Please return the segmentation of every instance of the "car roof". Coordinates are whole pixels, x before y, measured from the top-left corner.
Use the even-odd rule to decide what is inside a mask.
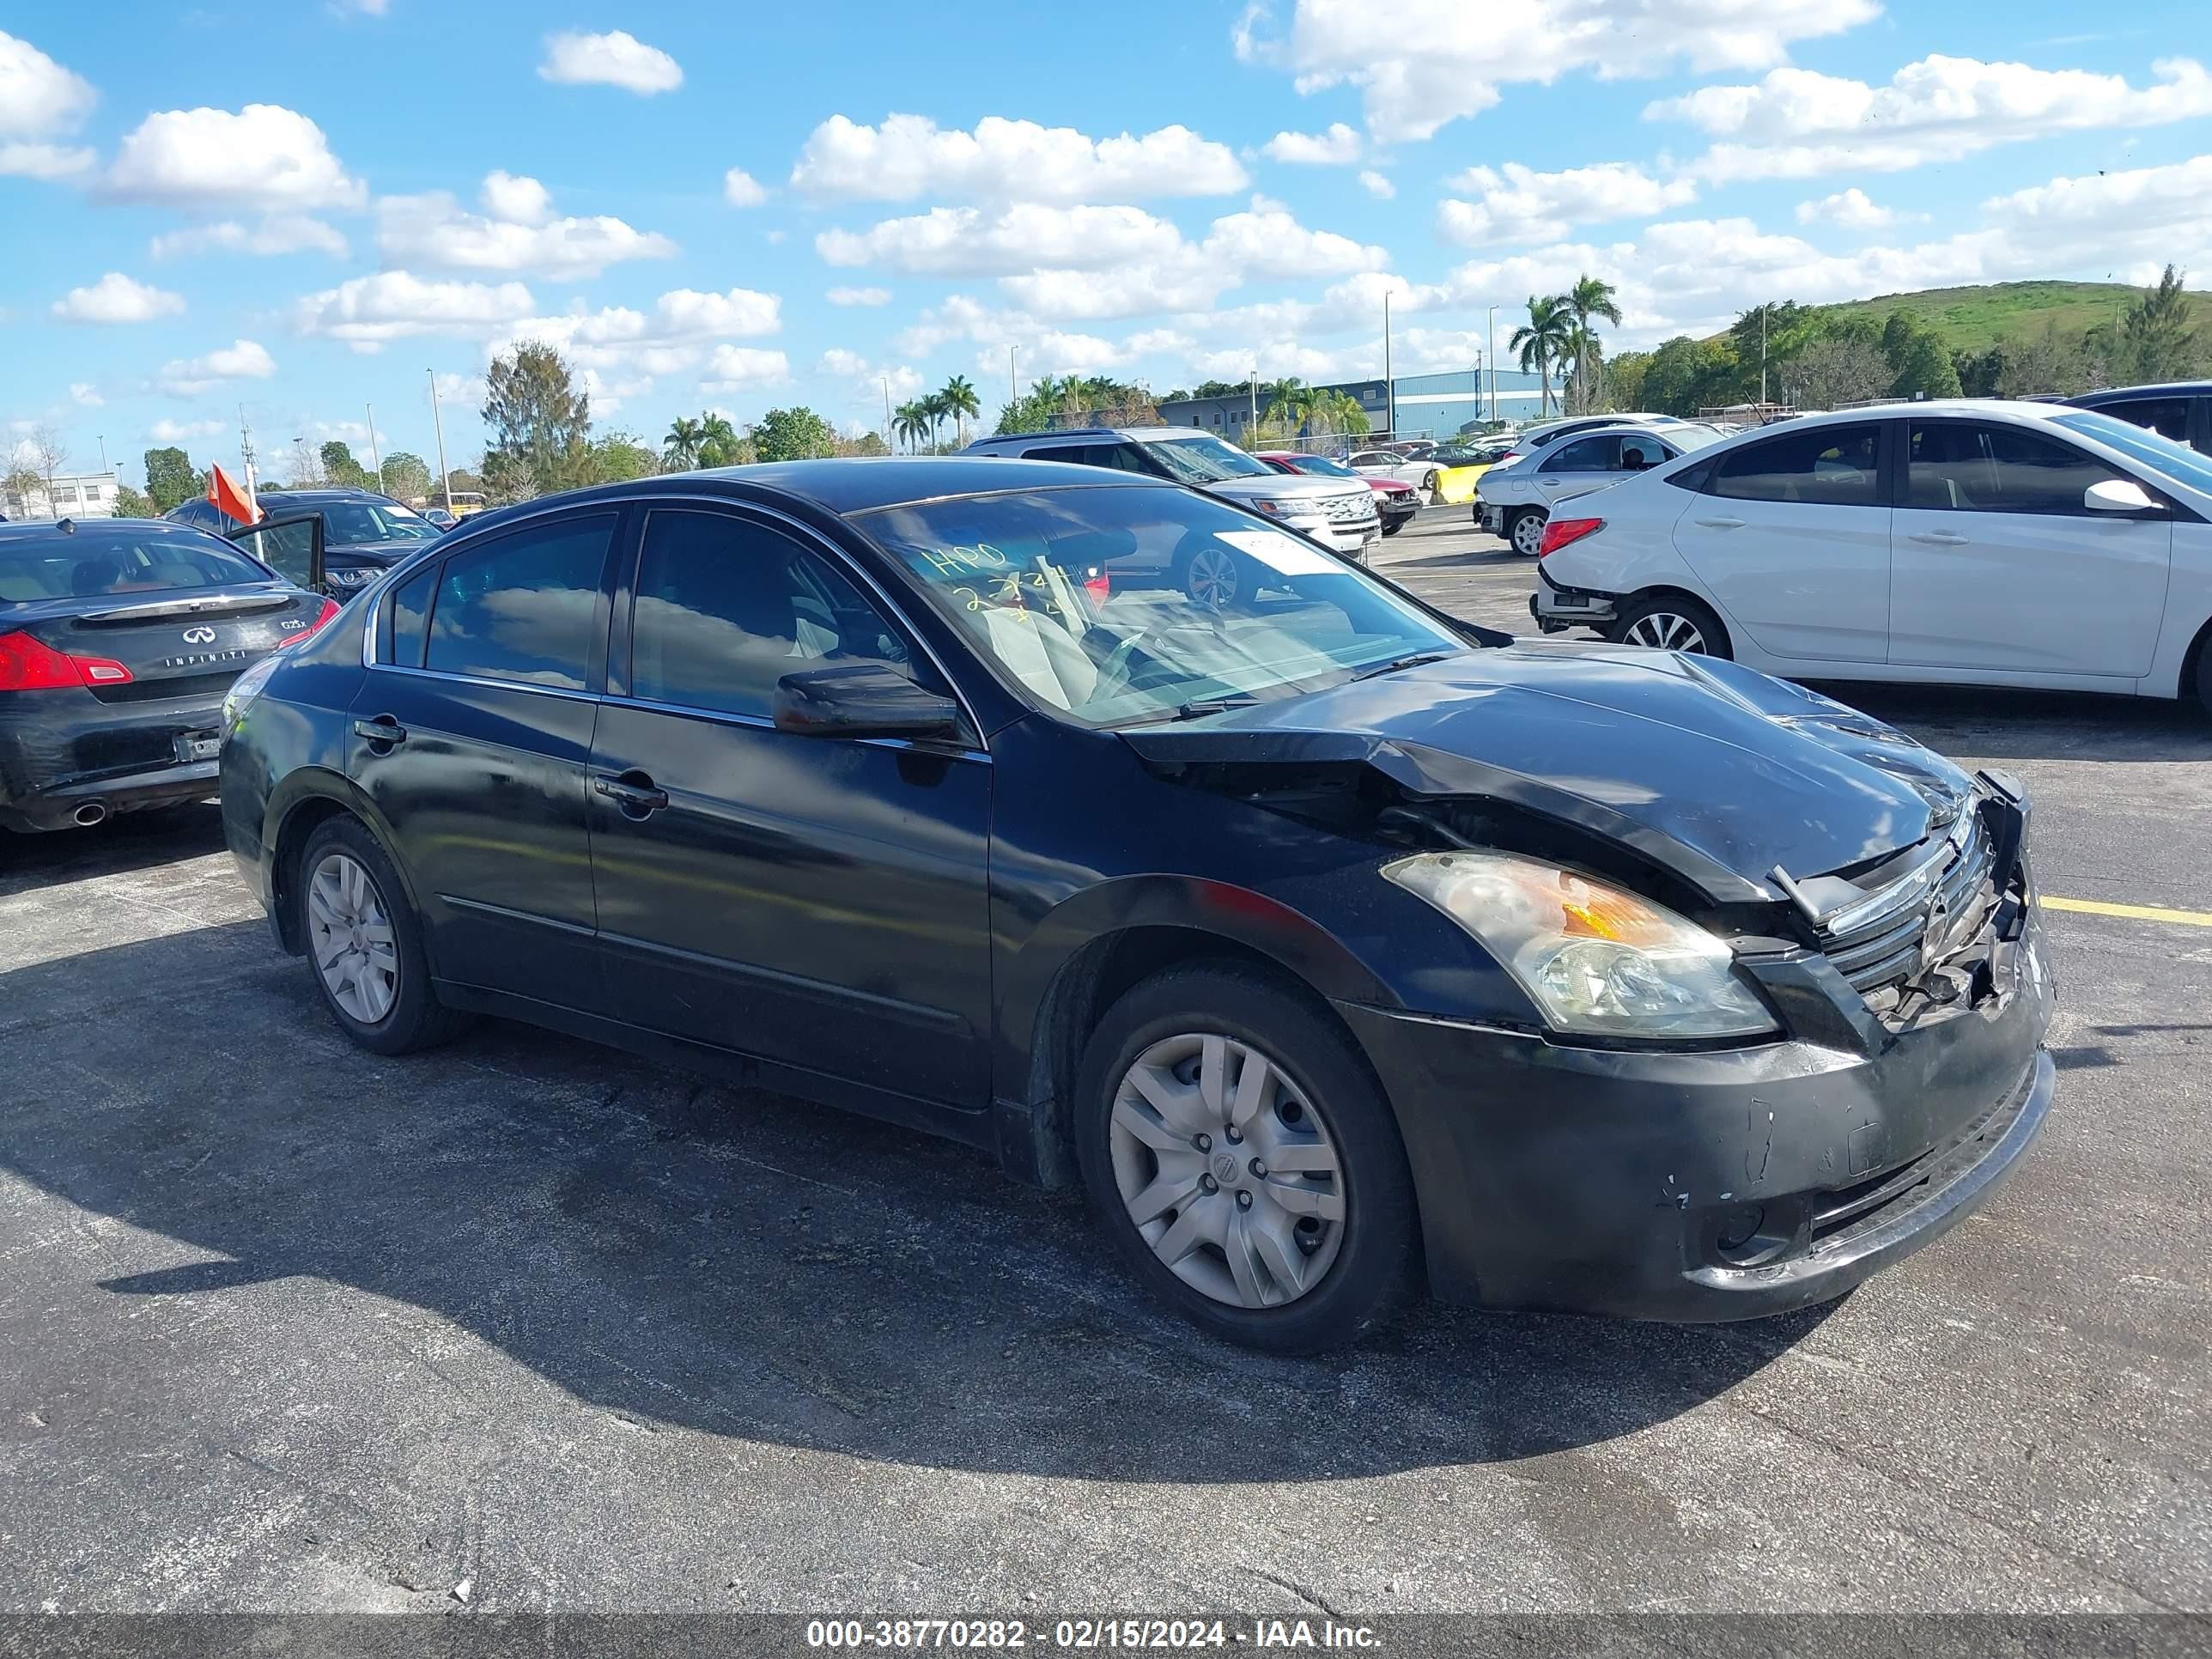
[[[380,501],[404,506],[393,498],[381,493],[349,486],[316,486],[299,489],[265,489],[258,493],[260,497],[288,503],[319,503],[340,501]]]
[[[64,519],[73,527],[67,533],[59,529],[60,521],[47,520],[21,521],[0,520],[0,542],[17,543],[45,539],[100,539],[126,535],[141,540],[149,535],[207,539],[209,532],[196,526],[158,518],[107,518]]]
[[[2066,399],[2074,405],[2090,406],[2106,400],[2163,395],[2179,397],[2212,396],[2212,380],[2197,380],[2101,388]]]
[[[1785,422],[1769,423],[1790,431],[1810,425],[1824,425],[1905,417],[1986,418],[1992,415],[2040,422],[2052,422],[2071,412],[2071,405],[2020,400],[1960,398],[1939,399],[1897,399],[1843,410],[1806,412]],[[1768,431],[1769,426],[1760,424],[1727,435],[1735,439]]]

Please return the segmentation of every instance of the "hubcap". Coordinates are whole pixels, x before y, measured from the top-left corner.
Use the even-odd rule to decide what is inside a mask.
[[[319,862],[308,885],[307,909],[310,948],[323,982],[338,1007],[363,1024],[375,1024],[388,1014],[397,998],[399,968],[391,921],[374,879],[361,863],[342,852],[331,852]]]
[[[1706,647],[1701,630],[1687,617],[1671,612],[1656,611],[1638,618],[1625,632],[1622,641],[1632,645],[1696,653],[1705,653]]]
[[[1516,550],[1525,556],[1534,556],[1540,546],[1544,527],[1543,521],[1534,514],[1524,514],[1515,520],[1512,532],[1512,539]]]
[[[1110,1150],[1117,1186],[1131,1220],[1161,1261],[1185,1282],[1216,1301],[1248,1310],[1282,1306],[1311,1291],[1330,1270],[1340,1250],[1346,1225],[1346,1192],[1339,1155],[1320,1113],[1291,1079],[1253,1046],[1222,1035],[1190,1033],[1155,1042],[1136,1059],[1116,1089],[1110,1121]]]
[[[1234,601],[1237,593],[1238,574],[1233,559],[1227,553],[1208,549],[1194,554],[1189,568],[1188,584],[1191,595],[1197,602],[1218,608]]]

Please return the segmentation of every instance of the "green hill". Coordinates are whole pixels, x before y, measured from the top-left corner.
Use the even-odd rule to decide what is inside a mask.
[[[2037,339],[2055,322],[2061,335],[2076,337],[2096,325],[2111,325],[2126,305],[2142,297],[2144,289],[2113,283],[2027,281],[1989,285],[1928,289],[1818,307],[1824,317],[1868,316],[1879,326],[1893,311],[1903,310],[1934,327],[1951,349],[1978,352],[2001,339]],[[2193,292],[2189,295],[2192,325],[2212,325],[2212,294]]]

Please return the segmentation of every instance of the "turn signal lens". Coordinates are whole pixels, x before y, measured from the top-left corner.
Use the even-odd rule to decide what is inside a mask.
[[[1537,554],[1540,558],[1582,539],[1602,529],[1605,522],[1602,519],[1555,519],[1547,522]]]
[[[283,649],[297,646],[313,636],[338,615],[341,608],[335,601],[325,598],[318,617],[303,630],[294,634],[279,641],[275,649]]]
[[[109,659],[71,656],[57,651],[30,633],[17,631],[0,635],[0,691],[48,690],[129,683],[134,677],[124,665]]]

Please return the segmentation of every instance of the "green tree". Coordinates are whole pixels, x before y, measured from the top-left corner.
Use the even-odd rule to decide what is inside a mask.
[[[398,499],[409,501],[427,499],[431,488],[431,476],[427,464],[422,458],[409,452],[400,451],[386,457],[381,465],[381,480],[384,492]]]
[[[1788,301],[1762,304],[1742,312],[1728,332],[1735,358],[1741,367],[1741,396],[1771,402],[1778,388],[1775,369],[1811,338],[1818,325],[1817,310]],[[1760,385],[1764,367],[1765,385]]]
[[[661,470],[659,454],[635,434],[617,429],[595,438],[590,444],[588,469],[591,483],[615,483],[657,475]]]
[[[1726,334],[1698,341],[1681,335],[1663,342],[1650,356],[1643,373],[1638,404],[1651,412],[1692,416],[1702,408],[1732,401],[1740,369],[1731,341]]]
[[[1653,356],[1651,353],[1631,351],[1620,354],[1607,365],[1605,395],[1608,409],[1628,410],[1644,410],[1645,375]]]
[[[673,420],[664,440],[663,459],[666,469],[672,471],[688,471],[699,465],[699,447],[705,435],[702,422],[678,416]]]
[[[1798,407],[1811,410],[1829,410],[1846,402],[1880,397],[1887,392],[1894,374],[1881,349],[1864,338],[1841,335],[1820,337],[1798,348],[1780,372],[1782,382]]]
[[[1559,297],[1573,319],[1569,352],[1574,365],[1571,385],[1574,396],[1574,412],[1586,413],[1601,407],[1605,398],[1601,342],[1591,325],[1598,319],[1619,325],[1622,319],[1614,286],[1583,273],[1571,289]]]
[[[370,475],[354,456],[348,444],[342,441],[331,440],[320,446],[319,456],[325,475],[331,484],[356,488],[368,488],[371,483]]]
[[[143,452],[148,496],[156,514],[165,514],[181,503],[205,495],[205,475],[194,471],[185,452],[177,447],[165,447]]]
[[[1560,296],[1531,296],[1528,299],[1528,324],[1516,328],[1509,342],[1509,349],[1516,353],[1522,370],[1539,374],[1541,413],[1547,416],[1551,411],[1551,370],[1563,361],[1570,348],[1573,323],[1569,311]]]
[[[2093,388],[2103,377],[2102,368],[2081,337],[2062,335],[2054,319],[2039,338],[2006,342],[2002,348],[2002,360],[1994,393],[2007,398],[2023,398],[2047,393],[2072,396]]]
[[[964,420],[970,417],[981,418],[981,404],[974,386],[964,376],[953,375],[937,395],[944,416],[954,421],[956,430],[956,445],[964,445]]]
[[[927,411],[919,399],[911,399],[899,404],[893,413],[892,431],[895,440],[907,444],[909,453],[917,452],[921,441],[928,434],[930,422]],[[1000,429],[1002,433],[1008,431],[1006,417],[1002,416]]]
[[[1891,313],[1882,332],[1881,350],[1894,376],[1888,388],[1890,394],[1900,398],[1952,398],[1961,395],[1960,380],[1943,337],[1934,328],[1900,309]]]
[[[703,467],[719,467],[748,464],[756,458],[751,444],[725,416],[710,413],[703,415],[699,424],[698,465]]]
[[[833,451],[836,437],[827,421],[804,405],[787,410],[773,408],[765,413],[753,428],[753,442],[759,459],[765,463],[830,455]]]
[[[2182,379],[2194,373],[2200,361],[2200,340],[2189,324],[2189,305],[2180,271],[2168,264],[2155,288],[2128,308],[2122,322],[2115,362],[2124,380],[2139,384]]]
[[[589,394],[575,385],[566,363],[551,346],[536,341],[519,344],[511,355],[496,357],[488,372],[482,418],[492,434],[483,464],[487,492],[513,501],[564,488],[578,481],[588,467]]]
[[[114,501],[114,515],[122,518],[149,518],[157,516],[148,496],[135,488],[125,484],[118,484]]]
[[[9,459],[0,479],[0,494],[10,498],[18,507],[25,507],[30,497],[46,493],[46,483],[38,470],[25,455],[19,453]]]

